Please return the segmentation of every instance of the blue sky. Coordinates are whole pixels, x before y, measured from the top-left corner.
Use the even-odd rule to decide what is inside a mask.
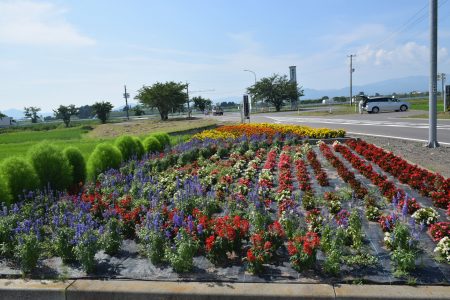
[[[394,78],[428,74],[429,43],[428,38],[428,0],[376,0],[258,1],[216,0],[128,1],[80,0],[18,1],[0,0],[0,111],[34,105],[48,112],[62,104],[91,104],[100,100],[107,100],[118,106],[122,104],[123,85],[126,84],[132,97],[141,86],[168,81],[189,82],[191,91],[210,90],[191,94],[208,97],[215,101],[238,101],[245,90],[254,80],[253,75],[242,70],[252,69],[259,79],[274,73],[287,74],[289,65],[296,65],[298,81],[304,88],[324,89],[348,87],[348,54],[356,54],[354,84],[364,84]],[[439,72],[450,72],[450,0],[439,0]]]

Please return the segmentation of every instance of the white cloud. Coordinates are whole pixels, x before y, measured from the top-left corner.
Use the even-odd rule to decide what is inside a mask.
[[[35,45],[57,45],[86,46],[95,44],[94,40],[79,33],[75,27],[65,20],[64,16],[67,12],[65,9],[48,2],[37,2],[26,0],[18,1],[0,1],[0,43],[12,44]]]

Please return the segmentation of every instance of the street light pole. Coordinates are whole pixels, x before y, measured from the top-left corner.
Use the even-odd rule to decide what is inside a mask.
[[[429,138],[427,146],[429,148],[435,148],[440,146],[437,140],[437,32],[438,30],[437,25],[437,21],[438,9],[437,0],[430,0],[430,74],[429,97]]]
[[[256,85],[257,79],[256,74],[255,72],[251,70],[246,69],[242,71],[251,72],[254,76],[255,85]],[[251,112],[252,104],[252,103],[253,99],[251,99],[252,101],[249,102],[250,110]]]
[[[354,54],[349,55],[348,56],[350,59],[350,100],[349,98],[350,102],[350,106],[352,106],[353,102],[352,96],[353,98],[352,91],[352,75],[354,71],[354,69],[352,65],[353,57],[357,56]]]

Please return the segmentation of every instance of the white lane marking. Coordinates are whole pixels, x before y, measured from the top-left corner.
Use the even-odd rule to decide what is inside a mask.
[[[416,128],[425,129],[430,126],[426,123],[397,122],[379,121],[365,121],[361,120],[341,119],[335,119],[313,118],[304,118],[282,117],[266,117],[278,122],[285,122],[308,123],[338,124],[348,125],[371,126],[397,127],[410,128]],[[443,130],[450,130],[450,125],[437,125],[437,128]]]
[[[428,143],[428,140],[409,138],[384,135],[370,134],[366,133],[350,132],[347,131],[346,133],[349,134],[361,135],[379,137],[389,138],[398,139],[412,141]],[[450,143],[444,142],[440,142],[438,143],[442,145],[446,145],[450,146]]]

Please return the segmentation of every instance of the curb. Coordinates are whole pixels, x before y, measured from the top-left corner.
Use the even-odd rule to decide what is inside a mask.
[[[318,284],[257,283],[196,282],[169,282],[122,280],[72,280],[64,282],[45,280],[19,280],[0,279],[0,299],[28,299],[39,300],[43,299],[58,300],[67,300],[78,299],[82,300],[131,299],[169,299],[173,300],[190,299],[198,300],[213,299],[430,299],[450,299],[450,286],[420,286],[416,287],[406,286],[380,285],[354,285],[344,284],[340,285]]]

